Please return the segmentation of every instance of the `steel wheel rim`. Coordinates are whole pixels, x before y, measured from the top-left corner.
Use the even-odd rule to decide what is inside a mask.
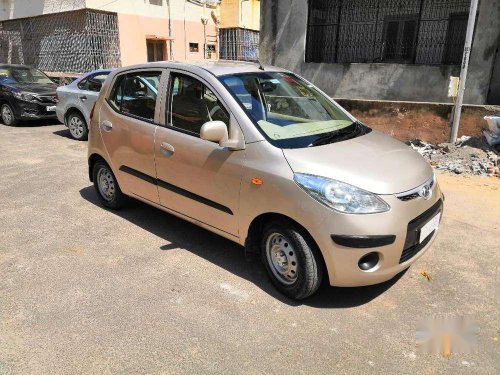
[[[116,188],[114,178],[110,171],[105,167],[99,169],[97,176],[97,182],[100,194],[107,201],[113,200],[115,193]]]
[[[71,116],[68,125],[71,134],[76,138],[77,138],[81,137],[84,131],[84,126],[83,122],[79,117],[75,116]]]
[[[13,116],[11,109],[6,105],[3,105],[1,109],[1,113],[3,122],[6,124],[8,124],[12,122]]]
[[[297,280],[298,272],[298,261],[296,252],[291,243],[280,233],[273,233],[268,236],[266,243],[266,257],[271,270],[276,277],[285,285],[292,285]]]

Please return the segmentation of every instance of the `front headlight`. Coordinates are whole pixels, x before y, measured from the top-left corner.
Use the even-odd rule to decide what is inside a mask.
[[[348,184],[328,178],[305,174],[297,173],[294,176],[294,181],[304,190],[315,199],[321,203],[340,212],[354,214],[367,214],[385,212],[389,210],[390,206],[384,201],[376,195]]]
[[[16,98],[24,101],[31,102],[35,101],[36,96],[30,93],[22,92],[13,92],[14,97],[16,97]]]

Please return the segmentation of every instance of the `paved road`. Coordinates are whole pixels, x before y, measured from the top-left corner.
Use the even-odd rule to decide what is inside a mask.
[[[499,374],[499,254],[500,180],[491,178],[473,178],[439,177],[447,198],[441,231],[432,249],[399,279],[374,287],[347,289],[324,287],[316,296],[301,303],[291,301],[278,294],[267,279],[259,262],[245,256],[243,249],[202,229],[138,202],[133,202],[121,212],[110,212],[99,206],[87,176],[86,161],[86,143],[70,140],[63,125],[35,124],[31,127],[11,128],[0,125],[0,374],[153,373],[289,373],[358,374],[372,373],[427,374]],[[454,354],[447,360],[439,356],[419,354],[415,346],[416,323],[422,318],[431,316],[474,317],[480,328],[478,351],[470,354]],[[427,271],[433,277],[431,282],[419,274]]]

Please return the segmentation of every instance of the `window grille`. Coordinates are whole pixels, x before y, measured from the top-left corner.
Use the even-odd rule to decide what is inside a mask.
[[[121,66],[119,43],[118,22],[117,14],[87,9],[78,10],[4,21],[0,21],[0,62],[27,64],[49,72],[77,72],[81,73],[100,68],[113,68]]]
[[[383,62],[396,63],[442,65],[458,65],[461,61],[465,38],[470,0],[309,0],[309,7],[306,46],[306,62],[337,63],[379,63]]]
[[[220,59],[235,60],[258,61],[259,57],[259,32],[251,30],[238,28],[226,28],[219,30],[219,51]]]

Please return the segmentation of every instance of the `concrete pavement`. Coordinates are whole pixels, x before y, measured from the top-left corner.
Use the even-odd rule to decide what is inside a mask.
[[[462,178],[440,175],[439,179],[447,199],[440,233],[431,250],[404,274],[388,283],[372,287],[347,289],[323,287],[317,295],[299,303],[289,300],[276,292],[257,259],[245,256],[243,249],[226,240],[147,205],[133,201],[122,211],[112,212],[100,207],[88,178],[86,158],[86,142],[72,141],[63,125],[34,124],[17,128],[0,126],[0,374],[40,374],[111,373],[115,374],[212,373],[301,373],[342,374],[386,373],[411,374],[497,374],[499,370],[499,308],[500,180],[491,178]],[[415,343],[416,324],[422,318],[432,316],[473,317],[480,327],[478,349],[471,354],[453,354],[450,359],[418,353]],[[433,277],[429,282],[421,273],[427,271]]]

